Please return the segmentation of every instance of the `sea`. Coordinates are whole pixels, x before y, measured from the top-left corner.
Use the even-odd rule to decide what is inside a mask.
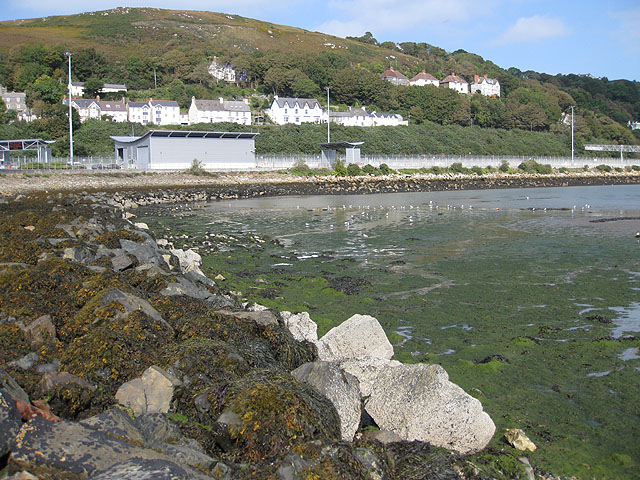
[[[591,478],[626,478],[631,468],[640,471],[640,409],[640,190],[640,186],[628,185],[357,195],[274,197],[224,201],[166,209],[144,208],[138,214],[160,238],[166,238],[177,248],[196,248],[202,256],[204,272],[249,305],[255,303],[280,310],[307,311],[318,324],[320,336],[355,313],[376,316],[393,344],[397,360],[442,364],[452,380],[480,400],[497,425],[493,448],[506,448],[501,433],[506,428],[522,428],[539,447],[532,459],[553,471],[573,475],[583,472]]]

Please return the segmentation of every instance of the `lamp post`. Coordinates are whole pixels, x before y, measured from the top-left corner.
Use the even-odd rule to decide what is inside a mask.
[[[65,56],[67,56],[69,60],[68,65],[68,106],[69,128],[69,155],[71,164],[73,167],[73,159],[74,155],[73,150],[73,136],[72,113],[72,98],[71,87],[72,89],[71,80],[71,62],[72,52],[65,52]]]
[[[325,88],[327,92],[327,143],[330,143],[330,103],[329,96],[330,88],[331,87],[327,86]]]
[[[571,110],[571,154],[572,164],[573,166],[574,158],[574,110],[575,106],[570,106]]]

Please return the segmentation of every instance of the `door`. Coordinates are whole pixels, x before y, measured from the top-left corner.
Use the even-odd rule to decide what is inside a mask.
[[[137,169],[147,169],[149,165],[149,146],[138,146],[137,149]]]

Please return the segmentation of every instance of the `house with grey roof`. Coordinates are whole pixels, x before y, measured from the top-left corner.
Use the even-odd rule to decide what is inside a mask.
[[[290,124],[313,123],[321,123],[323,120],[323,111],[321,106],[316,99],[306,98],[290,98],[274,96],[272,104],[270,108],[266,110],[272,122],[279,125]]]
[[[125,122],[128,120],[128,116],[127,107],[123,99],[120,101],[102,101],[98,100],[98,104],[100,109],[101,118],[105,118],[115,122]]]
[[[180,125],[181,123],[180,108],[178,102],[171,100],[156,100],[150,99],[148,103],[150,107],[150,116],[151,114],[150,122],[156,125]]]
[[[30,122],[38,117],[30,111],[26,103],[26,92],[9,92],[6,88],[2,87],[0,90],[0,95],[5,104],[7,110],[16,111],[18,120]]]
[[[228,122],[246,125],[251,125],[251,109],[247,99],[240,101],[230,100],[226,100],[221,97],[216,100],[198,99],[192,98],[188,116],[188,124]]]
[[[94,99],[72,98],[71,101],[71,105],[78,113],[81,122],[84,122],[89,119],[101,119],[101,109],[99,103],[99,99]],[[62,100],[64,105],[69,105],[69,101],[66,97]]]
[[[151,115],[151,108],[148,102],[139,102],[129,101],[127,104],[127,109],[128,121],[134,123],[138,123],[144,125],[150,123]]]
[[[102,88],[99,91],[99,93],[103,93],[126,92],[127,90],[126,84],[118,84],[104,83]],[[72,81],[71,84],[71,95],[81,97],[84,93],[84,82]]]
[[[352,126],[369,127],[373,126],[373,116],[363,108],[355,108],[349,107],[347,111],[330,112],[330,118],[332,123],[334,123],[346,126]]]
[[[374,110],[371,114],[373,121],[373,126],[393,126],[408,125],[408,122],[404,120],[402,115],[398,114],[391,113],[375,112]]]

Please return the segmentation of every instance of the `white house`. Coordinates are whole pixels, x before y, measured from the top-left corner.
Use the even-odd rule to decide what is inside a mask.
[[[433,85],[437,87],[440,85],[440,81],[437,78],[423,70],[423,71],[414,76],[410,81],[409,79],[409,85],[414,86],[420,86]]]
[[[116,84],[104,83],[102,88],[99,91],[99,93],[127,92],[127,88],[125,84]],[[71,84],[71,95],[81,97],[84,93],[84,82],[72,81]]]
[[[372,112],[373,126],[395,126],[406,125],[409,123],[403,119],[402,115],[398,114],[377,112]]]
[[[156,125],[179,125],[181,122],[180,109],[179,105],[176,101],[160,100],[156,100],[150,99],[149,102],[151,119],[150,117],[150,122]]]
[[[478,92],[483,95],[488,96],[493,96],[500,97],[500,86],[499,81],[495,78],[488,78],[486,75],[482,77],[475,75],[474,80],[470,87],[471,93],[475,93]]]
[[[640,121],[628,121],[628,126],[633,130],[640,130]]]
[[[101,117],[105,117],[110,120],[114,122],[125,122],[128,120],[128,116],[127,107],[123,99],[120,101],[97,101],[100,109]]]
[[[373,116],[363,108],[355,108],[349,107],[348,111],[334,112],[330,112],[330,116],[331,122],[346,126],[354,126],[369,127],[373,126]]]
[[[381,75],[382,79],[394,84],[395,85],[408,85],[409,81],[407,77],[401,73],[393,69],[392,66]]]
[[[128,117],[128,121],[133,123],[137,123],[145,125],[150,123],[151,115],[151,108],[148,102],[128,102],[127,105]]]
[[[323,110],[319,103],[316,99],[302,98],[281,98],[275,96],[271,106],[266,112],[270,117],[272,122],[279,125],[288,124],[315,123],[320,123],[323,119]]]
[[[7,110],[12,110],[17,112],[17,119],[23,121],[30,122],[37,118],[26,105],[26,94],[23,92],[10,92],[4,87],[0,89],[1,97],[5,104]]]
[[[188,114],[189,124],[206,123],[229,122],[246,125],[251,125],[251,110],[247,99],[240,101],[235,101],[225,100],[221,97],[217,100],[199,100],[192,96],[192,100]]]
[[[441,86],[455,90],[459,93],[468,94],[469,92],[469,84],[463,78],[452,73],[440,82]]]
[[[215,78],[226,82],[233,83],[236,81],[236,73],[233,68],[231,63],[219,61],[215,55],[212,62],[208,68],[208,72]]]

